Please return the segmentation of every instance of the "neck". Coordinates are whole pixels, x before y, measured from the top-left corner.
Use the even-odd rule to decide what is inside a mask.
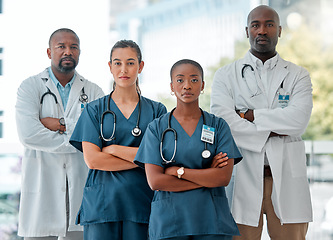
[[[117,86],[113,92],[112,95],[112,99],[119,101],[126,102],[138,101],[138,94],[135,86],[130,88],[122,88],[118,86]]]
[[[56,70],[52,67],[51,68],[54,75],[62,86],[64,86],[69,82],[70,82],[73,77],[75,72],[74,70],[70,72],[66,73],[63,73]]]
[[[174,112],[174,115],[178,117],[187,118],[200,118],[201,114],[201,111],[199,107],[198,101],[195,102],[186,104],[182,104],[177,102],[177,106]]]
[[[277,53],[274,48],[274,51],[262,53],[251,50],[250,51],[250,52],[264,63],[268,60],[275,56]]]

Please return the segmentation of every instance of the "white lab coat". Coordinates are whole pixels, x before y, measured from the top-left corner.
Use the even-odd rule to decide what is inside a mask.
[[[76,123],[81,113],[81,102],[79,102],[79,97],[82,93],[83,86],[89,102],[105,95],[101,88],[85,79],[77,73],[71,89],[65,113],[57,88],[49,76],[48,68],[41,73],[31,77],[22,82],[17,94],[16,115],[17,127],[19,138],[25,148],[24,156],[22,162],[22,184],[19,217],[19,226],[18,235],[26,237],[52,236],[65,236],[66,230],[66,177],[68,181],[69,207],[69,231],[82,231],[82,226],[75,226],[75,220],[82,198],[83,190],[88,170],[84,162],[82,153],[78,151],[69,144],[69,139],[74,129]],[[61,135],[57,132],[51,131],[44,127],[40,121],[40,118],[53,117],[57,118],[64,117],[66,125],[66,133]],[[57,106],[53,97],[49,94],[44,98],[42,106],[40,103],[41,97],[47,90],[47,87],[55,94],[59,103]]]
[[[312,110],[312,86],[309,74],[304,68],[283,60],[279,55],[275,71],[267,93],[259,77],[255,78],[249,67],[244,73],[245,79],[240,75],[244,64],[249,64],[257,69],[248,51],[244,58],[221,68],[215,74],[212,88],[211,103],[211,111],[218,116],[224,118],[229,125],[236,142],[244,158],[239,164],[235,166],[234,187],[231,209],[233,215],[237,223],[252,226],[258,226],[263,194],[263,179],[264,157],[265,151],[273,174],[273,185],[272,200],[275,212],[282,224],[308,222],[312,221],[312,208],[306,170],[306,162],[305,147],[301,137],[307,126]],[[254,123],[241,118],[234,109],[254,109]],[[281,108],[278,103],[278,94],[284,91],[290,94],[290,100],[287,107]],[[270,131],[289,136],[283,137],[269,137]],[[253,97],[255,92],[263,93]],[[283,81],[283,90],[280,89]],[[256,85],[260,86],[256,90]]]

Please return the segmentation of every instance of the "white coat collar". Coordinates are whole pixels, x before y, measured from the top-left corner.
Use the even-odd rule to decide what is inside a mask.
[[[86,80],[80,75],[75,71],[75,75],[76,75],[75,79],[73,81],[68,101],[66,108],[65,114],[63,115],[67,116],[70,112],[72,107],[73,107],[74,103],[77,103],[79,98],[82,93],[82,89],[84,86]],[[46,68],[41,74],[41,78],[46,86],[47,87],[51,90],[51,92],[55,94],[59,103],[60,107],[64,113],[63,105],[62,102],[61,97],[57,89],[57,88],[51,79],[49,75],[48,68]]]
[[[270,107],[272,105],[276,94],[282,83],[285,79],[289,72],[287,68],[288,64],[288,62],[282,59],[278,53],[277,54],[274,58],[270,63],[270,68],[274,68],[275,74],[274,72],[274,76],[271,80],[271,82],[269,90],[267,94],[268,102]],[[245,55],[244,60],[244,64],[251,64],[255,70],[256,65],[254,61],[252,60],[257,58],[251,54],[249,50]],[[263,91],[263,87],[261,81],[258,81],[259,86]]]

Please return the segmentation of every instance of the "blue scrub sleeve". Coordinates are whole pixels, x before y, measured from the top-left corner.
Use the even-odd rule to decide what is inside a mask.
[[[218,138],[217,140],[216,138],[217,144],[217,149],[216,153],[221,153],[219,152],[227,153],[228,157],[229,158],[233,158],[234,160],[234,164],[238,163],[242,160],[242,156],[237,146],[231,133],[230,127],[229,126],[226,121],[220,118],[219,117],[218,130],[217,134]]]
[[[157,124],[159,123],[158,119],[156,119],[150,123],[147,128],[144,136],[142,140],[139,148],[134,160],[134,163],[143,168],[144,168],[144,164],[147,163],[154,164],[159,166],[164,167],[162,164],[162,159],[160,156],[159,148],[160,146],[160,139],[156,130],[157,128]]]
[[[99,114],[97,112],[91,105],[92,104],[87,104],[80,117],[77,123],[73,133],[70,139],[70,144],[71,144],[76,148],[82,152],[82,142],[85,141],[92,143],[102,148],[102,141],[100,138]]]

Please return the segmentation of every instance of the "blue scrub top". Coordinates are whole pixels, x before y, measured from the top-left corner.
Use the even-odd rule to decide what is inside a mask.
[[[131,221],[141,223],[148,223],[150,211],[150,205],[153,194],[147,183],[144,170],[139,168],[122,171],[106,171],[90,169],[88,175],[84,190],[82,203],[75,223],[83,225],[97,223],[124,221]],[[130,117],[126,119],[112,99],[110,101],[110,109],[116,114],[116,122],[115,139],[108,142],[103,141],[100,137],[100,124],[102,114],[107,108],[108,95],[106,96],[87,104],[78,121],[70,140],[70,143],[79,150],[82,151],[82,141],[90,142],[102,148],[109,145],[114,144],[133,147],[139,147],[141,141],[148,124],[154,119],[166,113],[166,109],[164,105],[141,96],[141,113],[139,126],[143,133],[138,137],[134,137],[131,133],[132,129],[136,126],[139,108],[138,104]],[[113,118],[112,114],[106,114],[103,121],[103,134],[107,139],[111,136],[113,129]]]
[[[151,240],[190,235],[239,235],[238,229],[230,212],[226,196],[224,187],[218,187],[216,188],[203,188],[181,192],[177,192],[155,191],[153,200],[151,206],[151,213],[149,225],[149,235]],[[210,167],[213,157],[220,152],[227,153],[229,158],[234,158],[236,165],[242,158],[232,136],[228,125],[224,120],[206,112],[204,112],[207,125],[215,128],[214,144],[207,143],[207,148],[211,151],[212,155],[209,159],[202,158],[201,153],[204,149],[204,142],[201,141],[201,135],[203,123],[203,119],[201,116],[195,131],[191,138],[185,131],[173,115],[171,118],[171,127],[175,129],[177,133],[177,151],[174,158],[176,162],[166,166],[162,164],[163,161],[160,155],[160,142],[163,131],[167,128],[169,113],[153,121],[148,127],[135,158],[135,163],[141,166],[145,163],[155,164],[165,168],[172,165],[182,166],[193,169],[201,169]],[[163,155],[168,161],[171,157],[174,149],[174,137],[172,132],[166,132],[163,143]]]

